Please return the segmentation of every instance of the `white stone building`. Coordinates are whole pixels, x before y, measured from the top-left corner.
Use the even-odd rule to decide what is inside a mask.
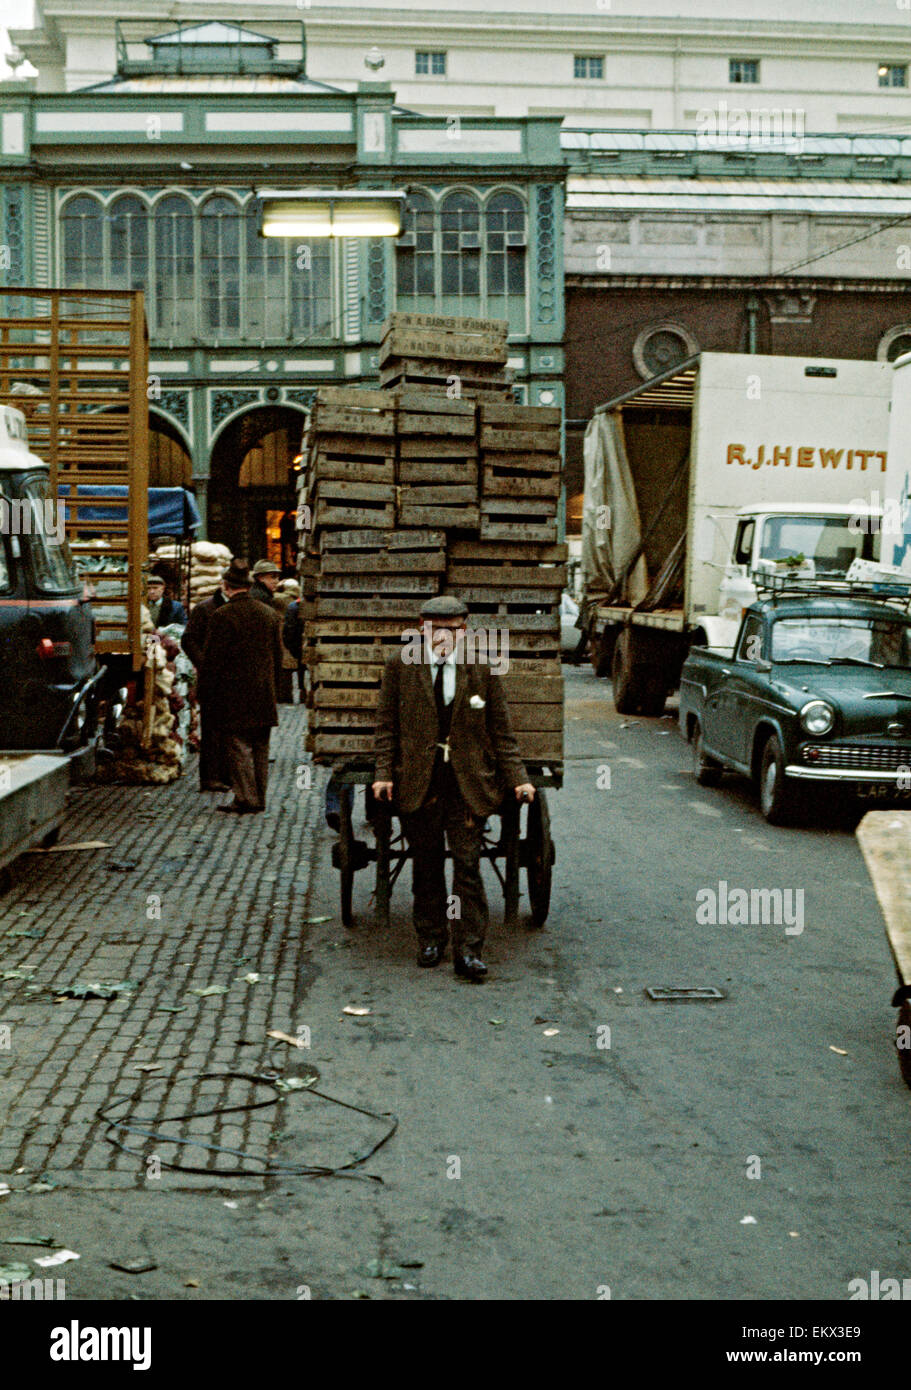
[[[524,0],[465,0],[445,8],[417,0],[367,4],[344,0],[274,4],[264,0],[198,0],[168,6],[165,20],[159,0],[132,0],[127,21],[118,0],[36,0],[35,27],[11,32],[14,42],[39,71],[40,90],[64,92],[107,80],[117,65],[113,20],[124,19],[123,32],[148,33],[149,21],[211,18],[246,23],[301,20],[306,24],[309,77],[349,88],[372,75],[390,83],[400,102],[429,115],[562,115],[570,125],[634,130],[695,129],[701,114],[723,102],[746,109],[797,111],[811,132],[911,132],[911,0],[725,0]]]

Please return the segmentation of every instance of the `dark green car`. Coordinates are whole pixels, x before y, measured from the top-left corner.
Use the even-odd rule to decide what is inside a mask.
[[[758,785],[763,815],[773,824],[787,821],[802,788],[833,783],[875,806],[911,798],[911,620],[903,606],[873,598],[821,594],[766,598],[747,608],[732,654],[694,647],[683,666],[680,691],[680,728],[693,746],[695,778],[703,785],[717,785],[727,769],[750,776]]]

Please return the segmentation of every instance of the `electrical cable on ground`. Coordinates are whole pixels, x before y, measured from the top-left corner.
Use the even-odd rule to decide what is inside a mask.
[[[298,1088],[303,1092],[388,1125],[385,1134],[367,1150],[347,1163],[334,1166],[275,1163],[247,1152],[194,1139],[179,1137],[144,1128],[113,1116],[112,1111],[136,1100],[144,1084],[174,1080],[166,1077],[150,1077],[130,1096],[116,1098],[97,1111],[97,1117],[108,1126],[104,1139],[121,1151],[147,1160],[150,1156],[142,1150],[130,1147],[116,1137],[117,1132],[142,1136],[160,1143],[200,1148],[212,1153],[227,1154],[262,1166],[256,1173],[241,1167],[232,1169],[189,1166],[157,1159],[161,1166],[172,1171],[204,1175],[210,1177],[337,1177],[367,1180],[382,1184],[383,1179],[377,1175],[351,1172],[375,1155],[398,1130],[398,1118],[390,1112],[379,1113],[348,1103],[308,1085]],[[280,1077],[234,1071],[217,1073],[206,1072],[185,1080],[195,1081],[239,1079],[259,1085],[272,1087],[276,1094],[267,1100],[250,1102],[242,1105],[221,1106],[165,1117],[160,1122],[172,1123],[210,1116],[256,1110],[278,1104],[283,1099],[278,1084]],[[314,1067],[315,1079],[319,1080],[319,1074]]]

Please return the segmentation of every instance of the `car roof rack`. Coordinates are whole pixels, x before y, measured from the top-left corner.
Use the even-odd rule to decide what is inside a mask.
[[[788,574],[773,574],[766,571],[751,571],[751,578],[760,599],[764,601],[800,598],[833,598],[881,602],[900,607],[907,612],[911,606],[911,581],[830,580],[820,581]]]

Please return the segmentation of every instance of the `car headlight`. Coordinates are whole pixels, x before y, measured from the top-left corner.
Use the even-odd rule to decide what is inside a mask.
[[[832,730],[835,720],[835,713],[833,707],[825,701],[815,700],[806,704],[801,711],[800,716],[801,725],[806,732],[815,736],[825,735]]]

